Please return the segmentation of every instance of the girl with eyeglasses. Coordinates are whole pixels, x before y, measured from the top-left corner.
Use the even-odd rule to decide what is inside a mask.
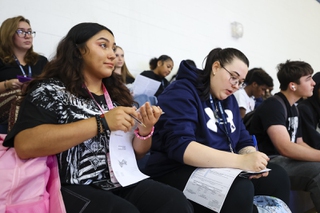
[[[15,93],[12,91],[21,89],[23,82],[27,81],[33,77],[40,74],[47,62],[47,58],[34,52],[33,49],[33,38],[35,34],[30,25],[30,21],[22,16],[16,16],[18,17],[7,18],[2,24],[0,28],[0,94],[6,93],[10,94]],[[4,129],[6,129],[6,125],[8,117],[8,113],[10,102],[7,102],[6,106],[0,104],[0,124],[2,123]],[[6,133],[5,130],[0,130],[0,132]]]
[[[254,195],[267,195],[276,197],[288,203],[290,186],[288,176],[281,167],[268,163],[269,159],[267,155],[256,150],[253,139],[246,130],[240,115],[239,107],[233,93],[244,85],[244,80],[248,72],[249,62],[246,56],[239,50],[232,48],[216,48],[211,51],[206,58],[205,68],[201,70],[189,65],[184,61],[180,64],[178,77],[158,98],[158,104],[165,113],[159,119],[156,125],[149,159],[144,171],[154,179],[177,188],[183,190],[192,173],[198,168],[233,168],[252,171],[259,171],[270,167],[271,171],[256,175],[252,175],[248,178],[238,177],[234,180],[223,204],[220,212],[239,212],[246,213],[257,212],[257,208],[253,206]],[[196,213],[214,212],[214,211],[192,201]],[[207,196],[208,203],[215,203],[214,197]]]

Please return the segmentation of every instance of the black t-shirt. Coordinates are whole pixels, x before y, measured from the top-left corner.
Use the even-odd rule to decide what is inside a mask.
[[[162,93],[165,88],[169,85],[169,81],[164,77],[162,77],[156,74],[152,71],[144,71],[140,74],[142,75],[157,81],[161,82],[161,83],[157,91],[154,95],[155,96],[157,96]]]
[[[48,79],[34,86],[31,92],[26,97],[21,106],[17,120],[13,128],[8,134],[3,144],[5,146],[13,146],[13,140],[16,135],[23,130],[43,124],[65,124],[89,118],[102,113],[92,99],[77,97],[66,90],[64,85],[61,81],[54,79]],[[108,147],[109,141],[109,131],[108,134],[93,137],[57,155],[59,166],[60,177],[62,183],[86,185],[95,181],[106,180],[110,184],[110,188],[113,188],[110,178],[107,161],[106,160],[106,153],[110,151]],[[103,95],[97,96],[93,95],[104,111],[109,111]]]
[[[258,142],[258,146],[259,150],[269,155],[279,155],[270,138],[267,133],[268,128],[273,125],[280,125],[285,126],[290,136],[291,142],[296,142],[297,138],[301,137],[301,129],[299,123],[298,114],[296,106],[290,106],[290,105],[285,96],[281,93],[274,94],[279,96],[283,99],[286,106],[287,112],[287,117],[285,117],[285,110],[281,103],[277,100],[272,98],[263,101],[254,114],[252,119],[250,129],[250,133],[255,135]]]
[[[127,76],[126,77],[126,82],[124,83],[128,84],[132,84],[133,83],[135,79],[133,77]]]
[[[312,147],[318,149],[320,149],[320,113],[319,115],[320,107],[320,103],[319,103],[315,101],[311,99],[313,98],[309,98],[305,100],[304,100],[298,104],[299,112],[299,117],[301,121],[301,128],[303,140],[305,142]]]
[[[20,68],[18,64],[15,62],[8,64],[3,63],[2,59],[1,61],[0,59],[0,82],[3,81],[17,78],[17,75],[23,75],[23,73]],[[32,77],[34,77],[40,74],[47,63],[48,61],[46,57],[39,55],[39,56],[38,60],[36,64],[30,66],[32,74]],[[24,71],[27,76],[29,72],[29,65],[22,66],[23,65],[21,65]]]

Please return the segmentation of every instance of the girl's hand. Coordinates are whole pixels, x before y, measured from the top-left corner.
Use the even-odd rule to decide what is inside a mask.
[[[137,117],[139,114],[134,107],[124,107],[121,106],[114,108],[109,111],[105,113],[105,117],[110,130],[112,131],[121,130],[125,132],[126,132],[130,131],[135,124],[135,121],[130,115]]]
[[[150,106],[152,105],[148,102],[145,103],[145,104],[140,107],[138,111],[139,111],[138,119],[142,121],[145,125],[146,127],[143,126],[139,124],[138,126],[140,135],[147,135],[151,132],[152,128],[154,125],[159,119],[162,113],[162,109],[158,106]]]
[[[19,82],[19,80],[17,79],[9,79],[11,80],[7,80],[7,86],[9,89],[10,90],[21,89],[21,88],[23,84],[24,83]]]
[[[254,152],[253,152],[246,154],[241,155],[241,160],[240,165],[242,165],[240,169],[257,172],[262,170],[266,168],[269,160],[269,157],[263,153],[258,151]]]
[[[139,119],[145,126],[138,124],[139,132],[140,135],[147,135],[151,132],[154,125],[158,120],[162,113],[161,107],[155,106],[151,106],[149,102],[147,102],[141,107],[140,107],[138,111],[133,107],[124,107],[120,106],[112,109],[106,113],[105,112],[105,117],[110,130],[112,131],[121,130],[125,132],[130,131],[135,124],[136,121],[131,117],[133,116]]]
[[[266,169],[269,159],[269,157],[263,153],[258,151],[254,151],[256,152],[246,153],[248,154],[243,154],[243,161],[241,164],[244,166],[241,169],[249,171],[253,171],[258,172],[264,169]],[[269,172],[264,172],[264,173],[252,175],[248,178],[251,179],[257,179],[259,178],[268,176]]]

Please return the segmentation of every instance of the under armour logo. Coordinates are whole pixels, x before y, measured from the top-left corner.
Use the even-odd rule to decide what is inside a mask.
[[[217,125],[220,121],[220,124],[223,124],[223,120],[222,122],[221,119],[216,119],[214,115],[214,113],[210,107],[208,107],[204,109],[205,113],[207,114],[210,119],[208,120],[207,125],[208,129],[212,130],[213,132],[217,132]],[[231,110],[227,109],[223,111],[224,112],[226,116],[227,124],[231,125],[230,126],[231,133],[234,132],[236,128],[233,121],[233,114]]]

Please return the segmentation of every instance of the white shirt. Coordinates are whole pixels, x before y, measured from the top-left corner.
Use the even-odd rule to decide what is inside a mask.
[[[239,108],[243,108],[246,109],[246,114],[254,110],[255,104],[254,96],[249,97],[244,88],[242,88],[235,92],[234,95],[236,97],[239,107]]]

